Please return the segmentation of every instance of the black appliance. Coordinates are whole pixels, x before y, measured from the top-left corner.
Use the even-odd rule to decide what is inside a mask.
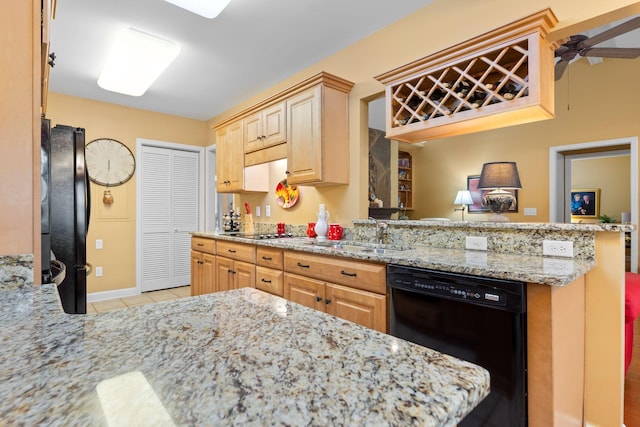
[[[390,331],[392,335],[484,367],[490,373],[491,390],[489,395],[459,423],[458,427],[483,426],[502,426],[519,427],[527,425],[527,360],[526,283],[494,279],[394,265],[388,265],[388,284],[390,288]]]
[[[64,311],[68,313],[86,313],[86,277],[89,273],[87,269],[86,250],[86,238],[88,230],[90,214],[90,190],[85,161],[85,129],[59,125],[51,129],[47,119],[43,119],[42,131],[42,142],[43,152],[48,151],[48,162],[49,184],[42,187],[48,190],[47,196],[42,195],[43,213],[42,223],[43,243],[42,253],[43,263],[43,283],[50,283],[52,256],[66,266],[66,274],[62,282],[57,285]],[[44,246],[45,240],[50,242],[50,250]],[[47,159],[43,154],[43,162]],[[47,178],[43,172],[43,180]],[[41,170],[47,169],[44,165]]]

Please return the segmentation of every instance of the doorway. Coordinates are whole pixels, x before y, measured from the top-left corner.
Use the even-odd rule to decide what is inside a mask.
[[[621,154],[621,150],[628,150],[629,155],[630,181],[629,185],[630,191],[629,197],[631,210],[631,224],[638,224],[638,137],[633,137],[574,144],[551,147],[549,161],[550,184],[549,195],[549,218],[550,222],[569,222],[570,215],[569,206],[565,202],[571,191],[571,161],[588,157],[592,158],[608,156],[615,154]],[[630,253],[630,271],[638,272],[638,231],[631,232]]]
[[[204,203],[204,148],[151,140],[137,139],[138,172],[136,185],[137,189],[137,233],[136,243],[137,289],[141,292],[184,286],[190,284],[190,232],[203,229],[204,221],[202,210]]]

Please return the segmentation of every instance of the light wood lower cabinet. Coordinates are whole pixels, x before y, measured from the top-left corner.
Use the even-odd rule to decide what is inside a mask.
[[[283,271],[259,266],[256,266],[256,288],[281,297],[284,295],[283,286]]]
[[[215,292],[215,241],[209,239],[198,237],[193,237],[191,244],[191,294],[192,296]]]
[[[284,251],[284,297],[294,302],[317,309],[364,326],[386,333],[387,329],[386,268],[384,264],[371,263],[356,261],[345,258],[325,256],[292,251]]]
[[[215,261],[215,256],[210,254],[191,250],[191,294],[192,296],[215,292],[215,275],[214,271]]]
[[[289,273],[284,273],[284,297],[289,300],[333,315],[352,322],[386,333],[387,329],[386,314],[386,296],[310,278]]]
[[[225,257],[217,256],[215,270],[217,287],[215,291],[223,291],[242,288],[243,287],[255,287],[255,266],[249,263],[230,259]]]

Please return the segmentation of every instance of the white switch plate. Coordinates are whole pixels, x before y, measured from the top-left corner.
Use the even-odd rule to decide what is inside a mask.
[[[270,217],[270,205],[266,205],[265,208],[265,215],[266,217]]]
[[[537,214],[537,208],[533,207],[534,208],[529,207],[531,208],[524,208],[524,215],[527,216],[536,216]]]
[[[95,272],[96,277],[102,277],[103,275],[103,267],[96,267]]]
[[[255,209],[255,213],[256,217],[260,217],[261,212],[261,208],[260,206],[256,206]]]
[[[543,240],[543,255],[550,256],[573,257],[573,241]]]
[[[466,249],[475,250],[487,251],[487,237],[471,236],[466,236],[465,247]]]
[[[103,240],[101,239],[96,239],[96,249],[102,249],[103,247]]]

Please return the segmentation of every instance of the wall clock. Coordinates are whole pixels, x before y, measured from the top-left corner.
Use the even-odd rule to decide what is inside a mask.
[[[130,149],[119,141],[108,138],[100,138],[92,141],[87,144],[85,148],[85,157],[89,179],[96,184],[108,187],[116,186],[124,184],[133,176],[136,166],[135,159]],[[113,204],[113,197],[107,188],[102,201],[106,204]]]
[[[97,184],[109,187],[121,185],[128,181],[133,175],[135,171],[135,159],[132,153],[127,146],[116,140],[107,138],[102,138],[91,141],[87,144],[85,150],[86,163],[90,180]]]

